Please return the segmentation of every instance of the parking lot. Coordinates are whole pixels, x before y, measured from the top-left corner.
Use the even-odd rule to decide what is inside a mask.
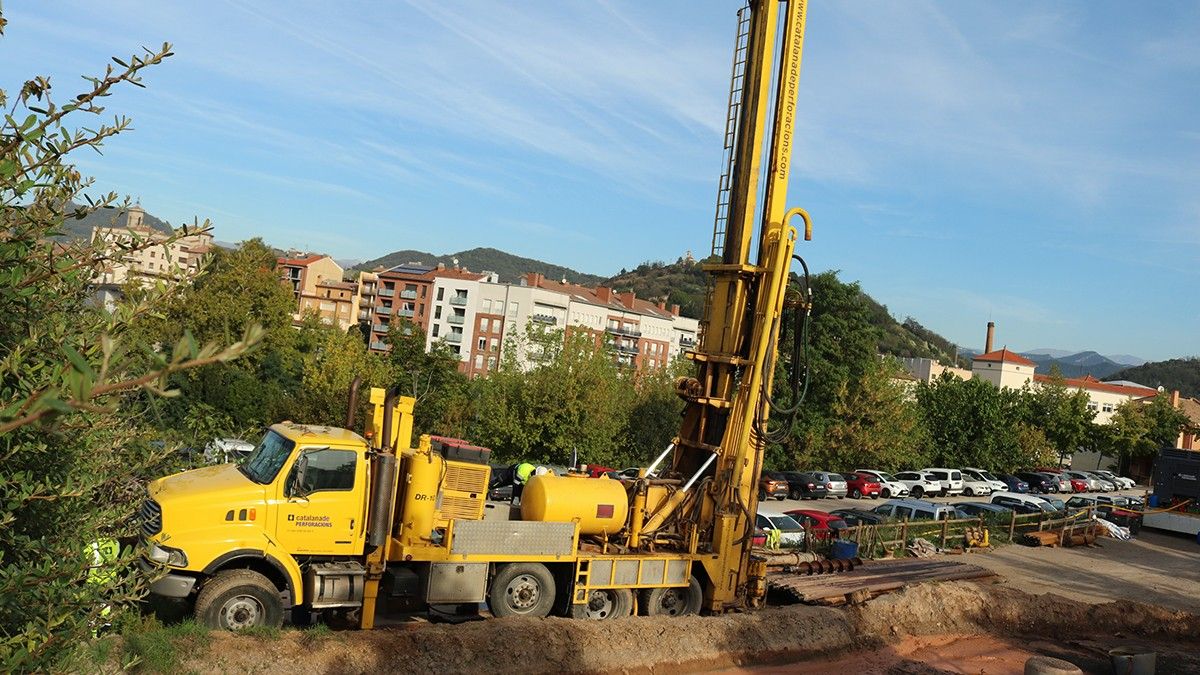
[[[795,500],[789,498],[784,500],[768,499],[759,504],[759,512],[768,515],[775,515],[796,509],[812,509],[826,512],[846,508],[855,508],[869,510],[887,501],[881,498],[875,499],[865,497],[858,499],[850,498],[828,498]],[[972,497],[962,495],[950,497],[923,497],[923,501],[947,504],[970,501],[990,501],[991,497]],[[1078,493],[1082,495],[1117,495],[1144,498],[1148,492],[1141,486],[1133,489],[1104,493]],[[1052,495],[1066,501],[1072,494]]]

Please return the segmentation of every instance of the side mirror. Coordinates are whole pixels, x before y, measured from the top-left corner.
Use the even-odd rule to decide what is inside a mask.
[[[301,453],[297,459],[288,481],[285,491],[286,496],[291,497],[306,498],[310,491],[306,483],[306,476],[308,461],[308,453]]]

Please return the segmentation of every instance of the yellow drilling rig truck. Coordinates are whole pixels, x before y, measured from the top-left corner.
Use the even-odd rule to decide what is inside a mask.
[[[152,585],[152,594],[189,603],[200,622],[227,629],[280,625],[288,616],[334,611],[371,629],[378,610],[420,612],[487,605],[494,616],[557,614],[582,618],[709,613],[761,606],[766,593],[766,562],[752,553],[758,482],[765,447],[801,398],[799,353],[793,354],[789,407],[770,401],[780,330],[794,326],[797,344],[812,301],[805,283],[791,282],[798,216],[808,239],[811,229],[805,212],[784,206],[792,156],[806,4],[803,0],[751,0],[739,13],[713,243],[714,262],[703,266],[710,279],[698,348],[688,353],[697,373],[676,382],[686,406],[677,438],[634,480],[541,474],[527,481],[519,506],[488,501],[489,450],[425,435],[412,447],[413,399],[380,389],[370,390],[371,415],[364,431],[283,422],[270,428],[246,461],[180,473],[153,482],[141,511],[148,565],[166,569]],[[353,427],[354,388],[346,427]]]

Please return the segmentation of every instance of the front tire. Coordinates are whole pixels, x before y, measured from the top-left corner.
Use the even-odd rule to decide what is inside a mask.
[[[891,492],[889,488],[884,488],[882,491],[882,497],[885,499],[890,499],[891,497]]]
[[[488,595],[488,606],[495,617],[521,616],[544,617],[549,614],[554,604],[556,589],[553,577],[547,568],[539,563],[515,563],[503,566],[493,579]]]
[[[694,577],[689,577],[689,586],[677,588],[657,588],[647,589],[642,592],[640,607],[641,613],[646,616],[678,616],[698,614],[702,600],[703,593],[698,580]]]
[[[634,600],[633,591],[626,589],[591,590],[587,604],[573,604],[571,610],[571,618],[594,620],[607,620],[631,616],[634,606]]]
[[[793,500],[802,500],[802,495],[799,490],[791,490],[789,494],[789,498]]]
[[[918,486],[911,489],[910,493],[913,499],[921,499],[924,494],[924,489]]]
[[[975,496],[974,491],[972,488],[966,488],[964,492],[965,496],[971,497]]]
[[[195,605],[195,618],[201,623],[213,629],[237,631],[255,627],[279,628],[282,624],[283,609],[279,591],[267,577],[253,570],[237,569],[220,572],[204,584],[197,597]]]

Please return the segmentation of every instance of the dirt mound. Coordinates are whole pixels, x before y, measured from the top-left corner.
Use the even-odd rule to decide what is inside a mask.
[[[897,593],[882,596],[857,609],[856,622],[869,631],[886,635],[907,634],[913,635],[978,631],[1002,635],[1033,635],[1045,638],[1066,639],[1088,635],[1103,634],[1173,639],[1196,635],[1200,630],[1200,617],[1184,612],[1175,612],[1154,606],[1122,600],[1105,604],[1090,604],[1051,594],[1033,596],[1003,585],[950,582],[914,586]]]
[[[264,672],[282,667],[294,673],[434,672],[455,673],[647,672],[651,670],[689,671],[712,670],[752,663],[794,663],[809,658],[828,658],[857,649],[879,649],[906,636],[955,635],[1033,636],[1043,641],[1094,640],[1117,635],[1161,640],[1188,639],[1200,632],[1200,617],[1131,602],[1090,605],[1052,595],[1034,596],[999,585],[952,582],[921,585],[845,609],[796,605],[717,617],[651,618],[643,617],[591,622],[562,619],[496,619],[453,626],[419,622],[367,632],[347,631],[316,638],[301,631],[286,631],[281,638],[272,640],[215,633],[209,649],[185,659],[183,670],[201,672]]]

